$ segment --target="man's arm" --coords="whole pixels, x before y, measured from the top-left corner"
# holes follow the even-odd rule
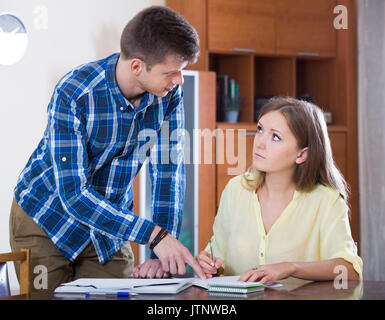
[[[63,207],[70,216],[94,230],[111,238],[133,241],[144,244],[148,242],[155,226],[153,222],[138,217],[132,212],[124,210],[107,200],[93,189],[88,182],[90,177],[88,157],[85,144],[87,139],[86,123],[80,108],[76,103],[59,90],[55,91],[48,110],[49,126],[50,151],[55,177],[60,199]]]
[[[182,221],[185,192],[185,175],[184,152],[185,139],[184,134],[184,122],[183,95],[180,85],[169,103],[168,110],[157,140],[151,151],[151,155],[149,165],[150,176],[152,181],[152,192],[153,222],[169,231],[171,235],[178,238]]]
[[[149,168],[153,186],[152,190],[153,200],[153,222],[157,224],[150,238],[150,243],[160,230],[159,226],[161,226],[170,232],[153,250],[152,258],[159,257],[161,264],[149,261],[145,263],[145,272],[140,273],[139,268],[134,269],[134,273],[143,277],[150,277],[154,274],[183,274],[186,272],[185,263],[189,264],[193,269],[201,278],[205,277],[199,265],[192,256],[188,249],[184,246],[176,239],[179,235],[182,220],[185,191],[184,142],[184,120],[183,95],[181,86],[178,86],[174,95],[170,101],[167,114],[157,141],[152,150]],[[163,272],[155,270],[157,267],[161,267]]]

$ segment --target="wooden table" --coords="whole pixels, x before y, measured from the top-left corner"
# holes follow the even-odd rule
[[[280,288],[272,289],[266,288],[264,292],[234,297],[216,296],[203,289],[196,287],[191,287],[176,295],[140,295],[130,298],[118,298],[110,296],[94,296],[87,299],[84,295],[58,296],[50,292],[25,295],[17,295],[0,299],[0,307],[4,314],[8,312],[26,312],[30,315],[38,312],[38,320],[57,318],[62,315],[68,319],[67,315],[80,319],[139,319],[143,320],[182,319],[194,320],[199,319],[209,320],[250,319],[264,318],[268,319],[309,318],[341,319],[354,318],[361,314],[374,315],[382,313],[385,305],[385,282],[373,281],[348,281],[346,289],[336,289],[333,281],[319,282],[311,282],[299,280],[292,281],[288,279],[281,282],[285,285]]]
[[[272,289],[268,288],[261,292],[246,295],[230,296],[219,296],[197,287],[191,287],[176,295],[139,295],[129,298],[118,298],[110,296],[98,296],[86,297],[82,295],[71,295],[61,296],[55,295],[51,292],[38,293],[26,295],[17,295],[4,298],[0,298],[0,300],[115,300],[119,299],[134,300],[208,300],[212,301],[217,300],[385,300],[385,281],[348,281],[346,290],[345,288],[337,289],[333,281],[312,282],[292,278],[281,281],[284,285],[280,288]]]

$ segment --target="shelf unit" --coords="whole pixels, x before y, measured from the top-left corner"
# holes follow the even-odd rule
[[[195,70],[213,71],[219,74],[226,74],[239,84],[239,94],[242,101],[238,123],[229,123],[217,121],[216,128],[224,130],[235,130],[236,136],[242,128],[246,133],[246,158],[249,164],[253,135],[257,127],[254,121],[254,100],[256,96],[290,96],[299,97],[305,94],[311,95],[319,107],[332,113],[332,123],[327,126],[336,163],[346,179],[350,187],[351,226],[353,237],[358,242],[357,148],[356,43],[355,0],[341,0],[337,3],[348,8],[348,29],[337,30],[333,27],[335,0],[299,0],[294,3],[290,0],[193,0],[167,0],[167,5],[184,15],[197,30],[201,40],[201,54],[197,63],[189,68]],[[218,206],[223,188],[231,177],[226,171],[233,165],[226,163],[216,165],[216,202]],[[217,147],[217,152],[224,152]]]

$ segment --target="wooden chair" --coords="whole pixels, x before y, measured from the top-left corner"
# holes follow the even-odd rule
[[[20,285],[20,294],[29,294],[30,290],[29,291],[30,277],[30,249],[21,249],[20,252],[16,252],[6,253],[0,254],[0,292],[4,296],[10,296],[9,284],[9,280],[6,265],[7,262],[16,261],[20,261],[20,275],[19,279]]]

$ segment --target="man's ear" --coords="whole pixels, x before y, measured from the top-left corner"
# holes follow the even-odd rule
[[[308,147],[304,148],[298,153],[296,161],[297,164],[301,164],[305,162],[306,162],[308,155]]]
[[[141,60],[137,58],[132,58],[134,59],[131,59],[129,64],[131,72],[136,76],[140,75],[140,74],[145,67],[144,62]]]

